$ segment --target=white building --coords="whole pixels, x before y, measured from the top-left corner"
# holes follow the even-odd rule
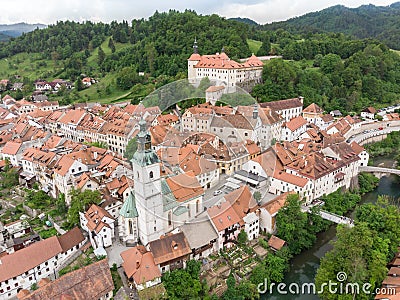
[[[364,109],[361,113],[361,117],[367,120],[373,120],[375,119],[375,115],[377,111],[376,110],[374,107],[368,107]]]
[[[13,299],[21,289],[30,289],[32,285],[38,283],[40,279],[49,277],[54,278],[59,270],[65,267],[65,262],[75,255],[84,244],[86,240],[83,236],[79,228],[75,228],[60,236],[53,236],[47,239],[35,243],[12,254],[1,257],[0,272],[0,299]]]
[[[85,213],[79,212],[80,218],[80,224],[83,230],[88,231],[90,241],[94,249],[101,248],[105,248],[111,246],[114,238],[114,223],[115,221],[110,214],[101,207],[94,204],[93,203]]]
[[[307,121],[301,116],[299,116],[292,119],[288,122],[286,123],[282,126],[282,130],[281,139],[284,141],[294,141],[298,139],[302,134],[306,132],[307,128]]]
[[[277,113],[287,122],[294,118],[302,115],[303,102],[304,98],[303,97],[300,97],[296,98],[269,102],[261,103],[260,104],[261,107],[264,108],[268,107]]]
[[[244,62],[240,63],[230,59],[224,52],[213,55],[199,55],[196,41],[195,40],[194,48],[194,52],[188,60],[188,77],[189,83],[197,85],[199,84],[202,78],[208,77],[211,82],[215,83],[215,85],[224,87],[226,93],[232,92],[236,91],[236,86],[240,86],[246,88],[261,82],[262,78],[263,63],[254,54]]]

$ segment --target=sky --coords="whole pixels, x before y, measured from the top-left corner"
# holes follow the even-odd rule
[[[89,1],[75,0],[14,0],[12,1],[2,1],[0,16],[0,24],[10,24],[19,22],[52,24],[59,20],[69,20],[82,21],[86,20],[108,22],[113,20],[122,21],[150,17],[156,10],[160,12],[175,9],[181,11],[188,9],[194,10],[200,14],[210,14],[214,13],[228,18],[233,17],[246,17],[252,19],[261,24],[284,20],[310,12],[321,10],[328,7],[339,4],[349,7],[357,7],[364,4],[373,4],[379,6],[389,5],[396,0],[348,0],[344,1],[336,0],[319,0],[315,1],[305,0],[224,0],[217,1],[213,0],[102,0],[93,0]]]

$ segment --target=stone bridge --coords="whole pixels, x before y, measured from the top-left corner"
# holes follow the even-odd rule
[[[381,167],[365,166],[360,166],[359,169],[360,172],[376,173],[381,174],[391,174],[400,175],[400,169],[386,168]]]

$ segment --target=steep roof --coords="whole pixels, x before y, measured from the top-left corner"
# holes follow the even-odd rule
[[[130,193],[128,197],[124,202],[120,210],[119,214],[122,216],[126,218],[134,218],[138,217],[138,213],[137,211],[135,197],[133,193]]]
[[[285,241],[273,235],[272,235],[268,242],[268,245],[273,248],[277,250],[283,249],[282,248],[286,243]]]
[[[74,228],[62,235],[58,237],[59,242],[63,251],[64,252],[65,252],[70,249],[79,244],[85,239],[79,227],[74,227]]]
[[[257,204],[251,193],[250,188],[246,185],[244,185],[239,188],[225,195],[224,197],[226,201],[230,202],[233,208],[236,212],[239,217],[242,218],[248,214],[246,213],[249,213],[251,209],[257,206]]]
[[[128,278],[133,278],[136,284],[141,284],[155,279],[161,277],[161,273],[158,267],[155,262],[152,252],[146,250],[145,246],[139,245],[137,246],[125,251],[120,254],[123,260],[123,268]]]
[[[304,178],[282,171],[276,171],[273,177],[281,181],[290,183],[291,184],[301,187],[303,187],[307,184],[308,180]]]
[[[196,249],[201,247],[210,243],[210,241],[214,240],[218,238],[218,234],[212,224],[210,219],[207,216],[205,212],[195,218],[192,222],[186,223],[180,227],[181,230],[184,234],[188,242],[191,249]]]
[[[19,299],[27,300],[60,299],[75,299],[96,300],[101,298],[114,289],[113,281],[107,259],[104,259],[64,275],[52,282],[45,284],[38,289]]]
[[[79,234],[76,229],[72,229],[72,233],[68,232],[59,237],[55,236],[42,240],[9,255],[4,256],[0,260],[0,283],[11,278],[16,277],[43,263],[56,255],[65,251],[68,247],[72,248],[74,246],[78,245],[81,240],[81,233]],[[72,241],[68,241],[71,237]]]
[[[13,155],[17,154],[22,145],[23,144],[19,142],[9,141],[4,145],[4,146],[2,150],[3,155],[4,154]]]
[[[263,209],[264,208],[268,211],[270,215],[274,215],[284,206],[286,202],[287,196],[295,192],[286,192],[280,195],[279,195],[270,201],[263,205]]]
[[[321,114],[323,111],[323,109],[316,104],[314,103],[311,104],[303,110],[303,112],[317,114]]]
[[[243,222],[242,221],[242,219],[238,215],[233,207],[229,201],[226,201],[220,204],[216,205],[215,205],[207,209],[207,211],[212,221],[218,232],[220,232],[224,230],[237,223]]]
[[[169,235],[156,240],[149,243],[149,246],[154,258],[155,264],[161,264],[187,255],[191,253],[190,247],[185,237],[183,232],[180,233]]]
[[[366,149],[357,143],[358,142],[353,141],[350,145],[353,151],[358,155]]]
[[[179,202],[183,202],[192,199],[201,195],[205,192],[203,189],[192,171],[191,172],[183,173],[166,179],[166,183],[167,183],[176,200]]]
[[[302,116],[298,116],[298,117],[293,118],[288,122],[286,123],[286,127],[292,131],[293,132],[303,126],[307,124],[307,122]]]
[[[278,110],[282,110],[294,108],[302,107],[303,105],[300,99],[301,98],[291,98],[293,99],[289,99],[274,101],[262,103],[260,103],[260,106],[264,108],[266,107],[270,107],[272,109],[276,111]]]

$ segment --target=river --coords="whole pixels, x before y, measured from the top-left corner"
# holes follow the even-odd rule
[[[327,231],[319,234],[316,242],[313,247],[292,259],[290,270],[285,277],[284,282],[287,285],[294,283],[302,284],[303,283],[313,283],[318,268],[320,263],[320,259],[325,255],[325,253],[332,249],[330,242],[336,238],[336,225],[332,225]],[[400,198],[400,177],[395,175],[391,175],[387,177],[385,176],[380,179],[379,186],[373,191],[362,196],[360,204],[367,203],[375,203],[377,199],[378,195],[388,195],[396,198]],[[287,295],[278,294],[275,288],[275,292],[271,295],[262,295],[260,299],[285,300],[315,300],[320,299],[317,295],[300,295],[296,296],[291,294]],[[374,159],[374,164],[383,166],[391,167],[393,160],[386,158]]]

